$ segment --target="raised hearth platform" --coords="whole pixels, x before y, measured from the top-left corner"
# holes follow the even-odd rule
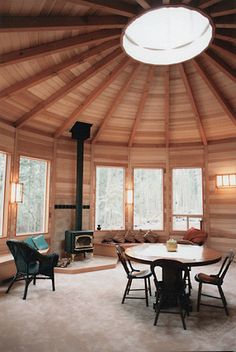
[[[54,270],[55,273],[72,274],[76,274],[95,271],[111,269],[115,268],[117,264],[117,258],[105,256],[101,256],[95,255],[93,256],[88,257],[79,260],[75,259],[75,261],[71,263],[66,267],[64,268],[60,267],[56,267]]]

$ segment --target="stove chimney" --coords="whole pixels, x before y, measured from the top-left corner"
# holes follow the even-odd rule
[[[70,131],[72,134],[72,139],[76,139],[77,141],[77,160],[76,183],[76,222],[75,229],[79,231],[82,230],[82,215],[83,203],[82,205],[83,197],[83,170],[84,148],[84,141],[89,138],[90,138],[90,129],[92,125],[92,124],[85,123],[81,122],[76,122],[73,126]]]

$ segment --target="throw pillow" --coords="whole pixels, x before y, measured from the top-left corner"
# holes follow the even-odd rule
[[[44,236],[45,235],[41,235],[37,236],[32,238],[32,239],[34,243],[38,250],[42,250],[47,249],[49,248],[48,244],[45,239]]]
[[[151,243],[155,243],[158,242],[158,235],[154,233],[150,230],[146,232],[144,236],[145,242]]]
[[[34,242],[32,237],[29,237],[25,239],[24,242],[28,244],[31,248],[38,250],[38,249]]]
[[[192,241],[194,243],[201,245],[206,241],[207,237],[207,233],[205,231],[197,229],[192,227],[192,228],[189,229],[184,236],[183,239],[186,240]]]
[[[140,243],[144,243],[145,240],[144,236],[145,232],[141,230],[140,230],[136,232],[134,236],[136,242]]]
[[[124,232],[122,231],[123,232],[118,232],[114,235],[113,240],[114,242],[119,243],[124,243],[125,241]]]
[[[102,243],[110,243],[115,242],[113,240],[114,234],[109,232],[110,233],[105,234],[104,239],[103,238]]]
[[[135,234],[132,230],[128,230],[125,234],[125,242],[132,243],[136,242],[135,241]]]

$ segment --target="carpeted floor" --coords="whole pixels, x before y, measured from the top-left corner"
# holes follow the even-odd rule
[[[236,262],[231,267],[225,280],[223,288],[229,305],[230,317],[226,316],[223,310],[206,307],[202,307],[200,312],[196,313],[196,304],[197,284],[192,279],[194,287],[192,297],[194,304],[194,311],[186,318],[187,330],[183,330],[179,315],[161,314],[157,326],[153,326],[154,314],[152,306],[153,298],[148,309],[145,305],[145,300],[127,300],[123,306],[121,300],[126,282],[126,277],[120,264],[114,269],[74,275],[56,274],[56,291],[52,293],[50,281],[46,280],[38,282],[37,286],[30,285],[27,300],[22,301],[23,289],[23,283],[17,283],[10,293],[6,296],[5,292],[7,285],[0,285],[0,311],[1,317],[0,340],[0,350],[4,352],[96,352],[136,352],[203,351],[236,351]],[[200,271],[216,273],[219,264],[192,269],[191,276]]]

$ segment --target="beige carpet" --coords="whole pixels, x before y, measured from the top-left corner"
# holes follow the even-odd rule
[[[234,262],[225,280],[224,289],[229,305],[230,317],[226,317],[222,310],[202,306],[200,313],[196,313],[196,306],[186,321],[188,330],[183,330],[179,315],[161,314],[157,327],[153,325],[154,313],[151,302],[147,309],[143,300],[127,300],[125,304],[121,305],[121,299],[126,282],[126,278],[121,265],[114,269],[73,275],[56,274],[56,291],[52,293],[50,281],[46,280],[38,282],[37,286],[30,286],[27,301],[22,301],[23,287],[21,283],[16,284],[8,295],[4,294],[7,285],[0,286],[0,310],[1,318],[0,341],[0,350],[4,352],[47,352],[122,352],[201,351],[236,351],[236,266]],[[208,272],[217,272],[218,264],[194,269],[191,274],[201,271]],[[193,280],[194,288],[192,298],[196,302],[197,285]]]

